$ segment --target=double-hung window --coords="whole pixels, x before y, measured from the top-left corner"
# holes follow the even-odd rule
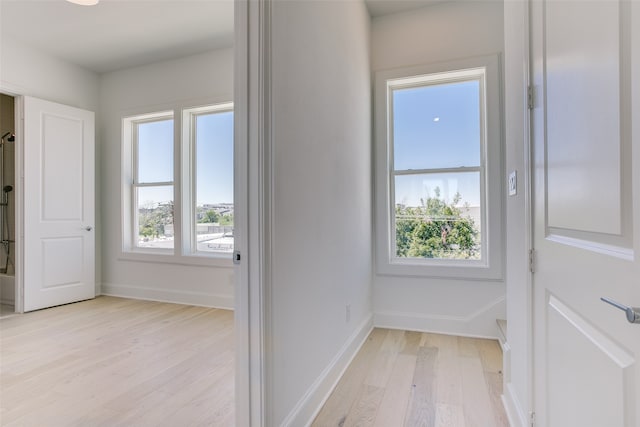
[[[233,183],[233,105],[229,103],[215,105],[184,110],[183,114],[184,138],[184,169],[189,171],[184,181],[183,199],[189,208],[185,213],[185,235],[189,235],[186,252],[203,255],[210,254],[232,254],[234,242],[233,228],[234,224]]]
[[[137,118],[129,121],[132,145],[132,189],[131,193],[132,201],[132,246],[139,248],[147,248],[173,250],[174,246],[174,135],[173,112],[163,112]]]
[[[497,58],[490,57],[456,63],[379,72],[376,78],[376,237],[377,267],[380,274],[419,275],[470,278],[499,278],[501,274],[501,219],[502,213],[501,192],[501,126]]]
[[[197,107],[177,107],[170,110],[123,118],[123,257],[138,258],[153,260],[159,255],[172,258],[177,262],[208,264],[215,258],[230,259],[234,244],[233,161],[233,103],[222,103]],[[164,262],[171,261],[163,257]]]

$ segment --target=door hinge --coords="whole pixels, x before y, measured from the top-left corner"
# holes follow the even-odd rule
[[[535,426],[535,412],[530,412],[529,414],[530,422],[530,426],[533,427]]]
[[[534,87],[530,85],[529,85],[527,89],[527,105],[529,110],[533,110],[534,108]]]
[[[534,273],[535,271],[535,264],[536,252],[534,249],[530,249],[529,252],[529,269],[531,273]]]

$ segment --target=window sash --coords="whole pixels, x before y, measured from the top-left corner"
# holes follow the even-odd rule
[[[464,264],[471,264],[485,261],[487,254],[487,242],[483,232],[486,228],[486,204],[485,171],[486,158],[485,154],[486,148],[486,91],[484,82],[487,70],[483,67],[468,70],[450,71],[386,80],[387,91],[386,106],[387,112],[387,144],[389,176],[388,203],[388,214],[389,222],[387,226],[389,231],[388,238],[389,242],[388,255],[391,263],[415,263],[427,265],[445,263]],[[396,187],[395,176],[404,176],[453,173],[464,173],[466,172],[480,172],[480,178],[480,232],[480,260],[439,258],[401,257],[397,255],[396,220]],[[393,91],[401,89],[419,88],[447,84],[464,83],[477,80],[479,93],[479,134],[480,166],[468,166],[437,168],[411,169],[394,169],[394,114]]]
[[[175,211],[176,207],[173,181],[169,182],[150,183],[138,184],[132,184],[132,189],[131,194],[132,200],[131,204],[132,208],[132,234],[131,238],[132,246],[136,248],[140,248],[146,250],[166,252],[174,252],[176,245],[175,237],[172,241],[173,243],[171,248],[143,247],[139,244],[140,228],[140,220],[139,189],[146,189],[155,188],[170,187],[172,196],[171,201],[173,205],[174,212],[172,212],[172,225],[174,228],[174,237],[175,235]]]
[[[132,248],[163,252],[173,252],[175,249],[175,240],[171,249],[147,247],[141,247],[139,243],[139,220],[138,189],[143,188],[166,187],[170,186],[172,189],[172,200],[175,208],[175,193],[174,188],[175,174],[175,167],[172,167],[172,173],[174,180],[168,181],[152,181],[140,182],[139,176],[140,156],[139,148],[140,140],[139,133],[140,125],[170,120],[174,121],[174,115],[172,111],[169,112],[165,111],[140,116],[131,120],[131,135],[132,143],[130,196],[131,194],[130,210],[129,214],[131,218],[131,233],[130,240]],[[171,135],[171,139],[174,140],[174,130]],[[173,144],[173,152],[175,152],[175,141]],[[176,125],[174,122],[172,128]]]
[[[185,251],[193,255],[212,258],[231,257],[230,251],[208,251],[198,250],[197,231],[197,190],[198,184],[197,175],[197,163],[198,159],[197,146],[197,119],[202,116],[213,114],[233,112],[233,103],[222,103],[187,109],[183,110],[183,120],[185,132],[183,135],[183,143],[184,147],[183,154],[183,163],[188,169],[189,173],[186,180],[187,187],[183,187],[183,204],[182,208],[183,212],[184,225],[183,229],[186,240],[183,245]]]

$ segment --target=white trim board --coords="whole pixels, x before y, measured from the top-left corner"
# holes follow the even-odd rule
[[[354,358],[357,354],[371,332],[373,328],[373,316],[369,315],[346,341],[341,349],[313,383],[284,420],[281,425],[294,427],[297,426],[310,426],[328,399]]]
[[[234,299],[232,295],[219,295],[188,291],[179,291],[168,289],[158,289],[127,285],[123,285],[108,283],[103,283],[101,287],[100,295],[104,295],[117,297],[182,304],[232,310],[234,309]]]
[[[504,296],[473,313],[465,316],[435,315],[431,314],[391,311],[380,311],[374,313],[374,327],[436,333],[460,336],[497,339],[499,335],[496,319],[504,317],[506,300]]]
[[[502,401],[510,426],[515,427],[528,427],[527,419],[520,403],[517,398],[510,382],[506,387],[502,396]]]

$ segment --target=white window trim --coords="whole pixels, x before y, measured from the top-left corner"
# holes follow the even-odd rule
[[[381,275],[449,278],[471,280],[501,280],[503,276],[503,251],[504,227],[502,219],[504,210],[502,178],[503,163],[502,158],[502,112],[499,59],[497,54],[463,60],[376,72],[375,79],[375,229],[376,272]],[[394,197],[391,177],[394,172],[393,162],[388,143],[389,128],[388,111],[389,81],[403,79],[403,86],[414,85],[429,74],[448,73],[446,82],[470,75],[469,70],[485,68],[485,91],[486,137],[481,154],[481,180],[485,181],[481,188],[481,197],[483,201],[482,246],[482,260],[400,259],[394,256],[395,239],[392,221],[394,209],[390,202]],[[421,76],[412,81],[411,76]]]
[[[121,261],[155,263],[222,268],[234,268],[231,254],[209,253],[200,252],[192,253],[185,249],[182,235],[184,228],[183,221],[184,210],[183,205],[177,206],[177,201],[182,200],[183,182],[189,179],[183,176],[185,171],[190,171],[185,166],[183,157],[185,142],[183,138],[183,126],[182,119],[184,111],[211,108],[212,106],[233,104],[228,97],[215,99],[202,99],[198,101],[189,101],[135,109],[123,113],[120,120],[122,128],[121,143],[121,211],[120,252],[117,259]],[[134,206],[133,189],[133,161],[134,150],[132,134],[133,123],[169,115],[173,113],[174,123],[174,141],[174,203],[176,207],[174,214],[174,249],[150,248],[139,248],[134,243],[134,228],[132,211]]]

